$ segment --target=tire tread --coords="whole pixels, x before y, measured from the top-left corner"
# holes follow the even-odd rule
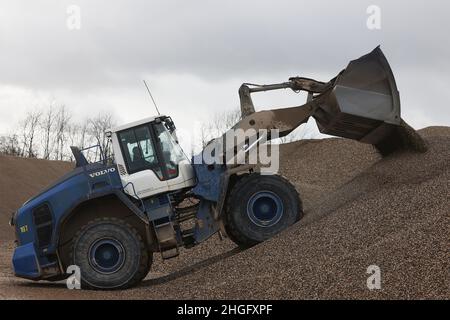
[[[229,214],[233,208],[233,203],[239,198],[238,196],[242,188],[247,187],[251,184],[259,184],[260,173],[250,173],[252,174],[247,174],[240,178],[233,187],[228,197],[226,206],[225,221],[225,229],[229,238],[234,242],[240,247],[244,249],[253,246],[261,242],[249,238],[240,232],[234,220],[229,218],[231,215]],[[287,189],[287,192],[293,195],[298,199],[298,215],[296,221],[300,220],[303,214],[302,205],[298,191],[295,188],[286,178],[280,175],[275,175],[284,185]]]
[[[101,217],[92,220],[86,224],[81,228],[76,233],[72,241],[70,248],[70,260],[73,264],[74,259],[74,255],[75,245],[80,236],[87,230],[92,227],[101,223],[109,223],[119,225],[126,228],[136,236],[139,241],[141,257],[139,267],[137,271],[130,280],[126,283],[117,287],[111,288],[107,290],[116,290],[127,289],[131,287],[135,286],[145,278],[149,271],[152,263],[152,254],[148,251],[140,233],[130,224],[120,219],[112,217]],[[86,289],[98,290],[99,288],[93,285],[83,281],[81,278],[82,282],[82,287]]]

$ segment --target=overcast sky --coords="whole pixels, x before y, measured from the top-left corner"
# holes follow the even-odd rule
[[[217,111],[235,109],[239,103],[237,90],[242,82],[271,83],[286,81],[290,76],[300,75],[327,81],[347,65],[348,61],[359,57],[380,44],[394,71],[401,96],[403,118],[417,128],[432,125],[449,125],[450,75],[450,2],[446,0],[406,1],[344,0],[340,1],[262,0],[219,1],[207,0],[154,1],[142,0],[112,1],[42,0],[0,0],[0,133],[7,133],[28,109],[53,103],[65,104],[78,119],[105,109],[112,111],[121,124],[155,114],[142,82],[146,78],[161,111],[172,116],[180,129],[189,130],[197,120],[204,121]],[[282,106],[303,104],[305,97],[283,91],[275,94],[260,94],[255,99],[259,106]],[[381,30],[368,30],[366,23],[369,16],[366,11],[370,5],[378,5],[381,10]],[[71,30],[67,27],[69,5],[77,5],[81,11],[81,29]]]

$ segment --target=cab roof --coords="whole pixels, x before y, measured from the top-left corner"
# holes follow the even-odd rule
[[[155,116],[146,118],[133,122],[116,127],[110,130],[110,132],[114,133],[117,132],[122,131],[126,129],[131,128],[138,126],[155,121],[157,119],[167,117],[164,115],[157,115],[159,116]]]

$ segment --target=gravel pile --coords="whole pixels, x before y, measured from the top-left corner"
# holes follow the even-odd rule
[[[188,276],[170,281],[171,292],[181,298],[263,298],[297,299],[326,298],[449,298],[450,269],[449,242],[449,202],[450,128],[430,128],[421,132],[429,144],[430,150],[424,154],[402,152],[379,161],[369,148],[341,139],[299,143],[311,149],[304,153],[302,148],[296,150],[293,145],[289,161],[297,162],[297,167],[310,164],[312,169],[304,169],[298,177],[300,181],[285,172],[288,177],[297,182],[300,191],[309,185],[325,191],[320,200],[310,200],[311,208],[307,210],[305,219],[280,235],[256,247],[234,255]],[[377,265],[381,268],[382,289],[378,291],[369,291],[365,283],[369,276],[366,272],[369,265]],[[342,175],[333,171],[316,178],[314,173],[336,169],[335,165],[343,170]],[[196,285],[187,292],[181,288],[185,279]],[[352,168],[360,162],[364,168],[355,168],[359,173],[352,177]],[[310,153],[316,146],[321,157],[315,157]],[[341,153],[344,149],[353,156],[351,160]],[[344,179],[349,179],[345,184],[337,186]],[[166,283],[159,287],[164,292]],[[176,283],[177,291],[171,291]],[[329,160],[324,155],[333,155]],[[334,192],[326,192],[335,187]]]
[[[433,127],[419,131],[430,146],[425,155],[401,151],[381,160],[372,147],[343,139],[330,139],[319,141],[303,141],[283,146],[281,172],[293,182],[300,192],[305,204],[305,218],[281,234],[266,242],[243,252],[228,240],[220,241],[217,236],[190,250],[184,250],[179,257],[163,262],[157,257],[151,273],[138,288],[117,292],[69,292],[63,284],[32,283],[14,278],[6,268],[12,246],[3,242],[0,259],[0,292],[8,292],[8,297],[23,298],[79,298],[96,299],[125,298],[148,299],[155,298],[170,299],[175,298],[194,299],[198,298],[305,299],[328,298],[450,298],[449,229],[450,127]],[[368,290],[366,269],[371,265],[378,265],[381,271],[381,290]]]
[[[10,239],[14,236],[12,230],[8,224],[12,212],[18,209],[26,200],[35,195],[53,181],[57,179],[72,169],[73,164],[66,162],[52,161],[33,159],[27,159],[16,157],[0,155],[0,240]]]

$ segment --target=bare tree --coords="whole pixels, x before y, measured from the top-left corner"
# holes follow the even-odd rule
[[[201,146],[201,148],[205,148],[208,143],[212,140],[211,127],[212,127],[211,123],[207,123],[203,122],[205,123],[201,123],[200,129],[199,134],[200,132],[200,140],[199,142]]]
[[[240,109],[230,110],[224,111],[214,114],[211,120],[207,122],[202,123],[200,127],[200,143],[203,149],[212,139],[217,138],[221,136],[241,120],[241,113]]]
[[[0,154],[3,155],[7,154],[7,146],[6,148],[7,142],[7,137],[5,136],[0,136]]]
[[[80,140],[80,132],[81,132],[80,128],[81,128],[79,124],[73,123],[69,123],[67,126],[67,136],[68,136],[67,140],[69,144],[69,146],[77,146],[77,145]],[[69,153],[67,157],[68,157],[69,161],[74,161],[73,154]]]
[[[106,135],[106,131],[112,128],[116,123],[113,115],[108,113],[101,112],[95,117],[88,120],[89,128],[88,126],[88,131],[95,141],[101,148],[106,155],[108,152],[107,148],[108,146],[108,139]]]
[[[37,157],[37,152],[34,145],[37,134],[37,132],[42,114],[41,110],[32,110],[34,111],[29,111],[24,119],[20,124],[21,131],[22,145],[21,156],[26,157],[32,158]]]
[[[69,123],[71,119],[71,115],[69,113],[66,109],[65,105],[62,105],[59,109],[56,115],[55,128],[55,143],[56,147],[55,154],[55,160],[64,160],[66,143],[67,142],[67,138]]]
[[[86,119],[79,125],[79,137],[78,146],[82,149],[86,147],[86,144],[90,143],[89,128],[89,121],[90,120]]]
[[[241,109],[234,109],[220,112],[215,114],[211,122],[211,132],[215,137],[219,137],[231,128],[241,120]]]
[[[19,139],[16,133],[11,135],[9,135],[0,137],[0,154],[6,155],[19,156],[20,156],[20,152]]]
[[[43,142],[42,140],[43,148],[43,159],[49,159],[51,154],[53,150],[53,145],[51,144],[52,138],[53,133],[55,128],[56,113],[51,106],[43,113],[42,119],[40,125],[42,131],[43,137]]]
[[[73,160],[73,157],[67,146],[77,146],[82,148],[95,143],[101,146],[104,152],[107,152],[108,139],[105,133],[105,131],[115,126],[115,120],[112,114],[106,113],[100,113],[95,117],[78,122],[74,122],[70,113],[64,104],[56,108],[51,106],[45,109],[40,108],[35,108],[31,111],[27,112],[25,117],[19,123],[16,127],[16,131],[9,135],[0,137],[0,153],[25,157],[35,157],[42,156],[42,158],[52,160]]]

